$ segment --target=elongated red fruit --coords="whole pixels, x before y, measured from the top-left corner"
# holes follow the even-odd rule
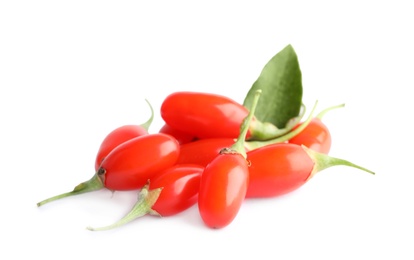
[[[297,189],[303,185],[315,174],[329,167],[342,165],[352,167],[374,174],[374,172],[345,160],[329,156],[325,154],[314,151],[304,146],[287,143],[279,143],[266,146],[247,152],[247,159],[250,163],[249,174],[249,186],[246,194],[246,198],[259,197],[273,197],[288,193]]]
[[[245,158],[239,153],[220,154],[210,163],[206,167],[202,175],[198,202],[199,212],[204,222],[208,227],[215,228],[222,228],[228,225],[235,219],[244,200],[249,181],[249,172],[248,165]]]
[[[116,147],[124,142],[134,138],[140,136],[148,134],[148,130],[152,123],[154,115],[153,109],[150,103],[146,99],[146,101],[150,108],[151,112],[149,119],[145,122],[139,125],[130,124],[121,126],[113,130],[105,137],[100,146],[97,153],[95,161],[95,171],[98,171],[101,163],[106,156]]]
[[[240,132],[240,127],[243,120],[248,114],[248,110],[242,105],[227,97],[221,95],[197,92],[187,92],[175,92],[166,97],[163,102],[161,108],[161,116],[167,124],[174,128],[191,134],[200,138],[237,138]],[[251,134],[249,130],[246,136],[247,140]]]
[[[209,163],[219,154],[222,149],[227,148],[235,144],[237,139],[229,138],[209,138],[205,139],[201,139],[180,145],[180,154],[177,163],[192,163],[199,164],[205,166]],[[244,141],[244,151],[250,151],[257,148],[271,144],[282,143],[286,142],[293,137],[301,133],[309,124],[312,120],[313,115],[313,111],[315,110],[317,102],[316,102],[308,118],[294,129],[286,134],[276,138],[265,141]]]
[[[106,136],[101,144],[96,157],[95,164],[95,171],[98,170],[103,160],[114,148],[123,143],[136,137],[148,134],[148,130],[139,125],[124,125],[117,128],[112,131]]]
[[[37,203],[38,207],[49,202],[70,196],[77,195],[106,188],[110,190],[128,190],[139,189],[143,187],[148,179],[152,178],[157,173],[172,166],[176,163],[179,153],[179,144],[175,138],[166,134],[156,133],[136,137],[119,145],[108,154],[102,162],[98,170],[90,180],[81,183],[75,187],[72,191],[55,196]]]
[[[322,111],[312,119],[306,127],[299,133],[288,140],[289,143],[300,145],[304,145],[314,151],[320,152],[326,154],[328,154],[330,150],[332,142],[331,134],[327,126],[322,122],[322,118],[325,114],[333,109],[344,107],[345,104],[341,104],[339,105],[330,107]],[[299,127],[304,123],[300,123],[293,128],[295,129]]]
[[[290,143],[300,145],[304,145],[309,148],[316,151],[328,154],[330,150],[332,141],[331,135],[329,130],[323,122],[318,118],[314,118],[304,130],[299,134],[288,141]]]
[[[179,156],[177,160],[177,164],[189,163],[201,165],[205,167],[209,163],[218,155],[223,148],[229,147],[235,143],[235,139],[229,138],[210,138],[206,139],[202,139],[194,141],[189,143],[183,144],[180,147],[180,152]]]
[[[177,214],[187,209],[196,204],[198,196],[201,176],[204,169],[205,168],[198,165],[188,164],[177,164],[163,171],[147,182],[147,183],[139,192],[137,201],[131,210],[120,220],[108,226],[100,227],[98,228],[88,227],[89,230],[94,231],[99,231],[112,229],[130,222],[145,215],[170,216]]]
[[[179,130],[168,125],[169,124],[165,124],[160,128],[159,133],[169,134],[176,138],[180,145],[184,144],[189,143],[197,139],[193,134],[190,134],[181,130]]]
[[[222,228],[230,224],[236,217],[240,209],[245,198],[249,181],[249,164],[246,160],[245,139],[248,128],[252,118],[259,98],[262,90],[257,90],[254,97],[251,110],[243,121],[239,136],[234,144],[227,148],[222,149],[218,155],[206,166],[201,176],[200,187],[198,199],[198,207],[200,215],[205,225],[211,228]]]
[[[175,138],[167,134],[155,133],[134,138],[118,146],[108,154],[101,164],[97,174],[103,181],[106,188],[113,190],[130,190],[142,188],[149,179],[159,172],[172,166],[176,163],[179,153],[179,145]]]

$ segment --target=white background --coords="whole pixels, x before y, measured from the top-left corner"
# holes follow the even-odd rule
[[[142,1],[1,1],[0,6],[0,98],[1,232],[2,243],[0,259],[119,259],[236,259],[374,259],[413,259],[414,225],[413,200],[414,194],[412,105],[414,42],[412,37],[413,9],[408,1],[204,1],[153,1],[149,4]],[[99,226],[109,224],[123,216],[135,201],[136,191],[112,193],[104,190],[65,199],[38,208],[35,203],[50,196],[69,191],[77,184],[92,177],[95,155],[101,141],[109,131],[121,125],[144,122],[150,116],[145,97],[151,102],[156,112],[150,132],[157,132],[162,124],[158,109],[164,97],[173,91],[184,90],[212,92],[229,96],[240,103],[268,60],[288,44],[292,44],[298,56],[303,76],[304,101],[310,108],[317,99],[319,108],[345,103],[345,107],[325,115],[324,122],[330,127],[333,137],[332,156],[343,158],[375,171],[375,176],[352,168],[339,166],[321,172],[305,185],[291,194],[278,198],[246,201],[233,223],[222,230],[211,230],[204,226],[195,207],[173,217],[163,218],[147,216],[113,231],[92,232],[85,229],[87,225]]]

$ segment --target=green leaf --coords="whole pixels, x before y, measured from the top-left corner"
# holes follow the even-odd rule
[[[248,92],[243,103],[244,107],[250,107],[257,89],[262,89],[261,101],[257,104],[255,116],[260,121],[270,123],[279,128],[285,128],[291,119],[298,117],[301,109],[303,89],[302,86],[302,75],[296,53],[291,45],[287,45],[284,49],[271,58],[269,62],[264,67],[261,73]]]

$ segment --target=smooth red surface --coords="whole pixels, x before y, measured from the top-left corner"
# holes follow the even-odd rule
[[[182,145],[183,144],[191,142],[197,139],[194,135],[181,130],[179,130],[168,125],[169,124],[165,124],[160,128],[159,133],[162,133],[169,134],[176,138],[180,145],[181,144]]]
[[[312,150],[326,154],[328,154],[330,150],[332,141],[330,132],[326,125],[318,118],[313,118],[309,124],[297,135],[287,142],[299,145],[304,145]],[[299,126],[298,124],[295,128]]]
[[[156,202],[152,208],[162,216],[168,216],[177,214],[196,204],[197,202],[200,184],[201,175],[204,169],[203,166],[191,164],[178,164],[165,170],[151,179],[151,183],[150,185],[151,189],[159,188],[163,188]]]
[[[179,144],[172,136],[159,133],[154,134],[149,134],[137,137],[123,143],[111,151],[102,162],[101,168],[106,171],[104,184],[106,188],[113,190],[129,190],[142,188],[146,183],[148,179],[152,178],[156,174],[172,166],[176,163],[179,153]]]
[[[283,143],[279,144],[274,144],[266,146],[247,152],[247,160],[250,161],[249,174],[249,186],[246,194],[246,198],[257,197],[272,197],[288,193],[302,186],[308,179],[314,167],[314,162],[308,155],[301,146],[294,144]]]
[[[180,146],[180,154],[177,163],[191,163],[200,165],[205,166],[213,160],[220,152],[223,148],[227,148],[231,146],[235,143],[235,139],[229,138],[210,138],[208,139],[202,139],[191,142]]]
[[[161,108],[161,115],[165,122],[172,127],[189,133],[201,139],[208,138],[237,138],[240,133],[240,127],[244,119],[248,114],[248,110],[242,105],[227,97],[215,94],[199,92],[174,92],[166,97],[163,102]],[[249,132],[245,138],[249,138]]]
[[[104,139],[99,148],[95,161],[95,171],[98,170],[102,161],[114,148],[123,143],[127,141],[136,137],[148,134],[147,130],[143,127],[139,125],[125,125],[115,129],[108,134]]]
[[[199,212],[204,222],[208,227],[215,228],[222,228],[230,224],[236,216],[244,200],[248,185],[249,179],[249,172],[247,162],[244,157],[239,154],[220,154],[211,163],[206,166],[201,178],[199,195],[198,200],[198,204]]]

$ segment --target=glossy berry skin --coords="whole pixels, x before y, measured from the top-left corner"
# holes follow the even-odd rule
[[[174,92],[165,98],[161,106],[161,116],[167,124],[176,129],[190,133],[200,139],[211,138],[237,138],[240,133],[240,128],[244,118],[248,115],[248,110],[242,105],[227,97],[215,94],[196,92]],[[248,132],[246,139],[251,135]]]
[[[207,139],[202,139],[187,143],[180,146],[180,154],[178,158],[177,163],[187,163],[198,164],[203,166],[207,166],[220,152],[224,148],[229,147],[235,143],[235,139],[229,138],[209,138]]]
[[[189,143],[197,139],[194,135],[188,133],[177,129],[172,127],[167,124],[165,124],[160,128],[159,133],[161,133],[168,134],[173,136],[178,141],[180,145],[184,144]]]
[[[240,209],[246,193],[249,181],[249,170],[247,162],[242,155],[236,153],[234,154],[219,154],[211,163],[206,166],[201,178],[198,202],[199,213],[204,223],[211,228],[222,228],[228,225],[233,221]]]
[[[314,166],[314,162],[302,147],[295,144],[281,143],[266,146],[247,152],[247,159],[250,163],[249,172],[249,186],[246,194],[246,198],[259,197],[273,197],[288,193],[296,189],[305,184],[311,175]]]
[[[164,170],[157,174],[143,186],[138,195],[137,201],[129,213],[116,222],[110,225],[98,228],[88,227],[90,231],[107,230],[119,227],[148,214],[159,216],[171,216],[179,213],[194,205],[197,201],[201,176],[205,168],[198,165],[186,164],[182,164],[180,165],[175,165]]]
[[[148,134],[147,129],[140,125],[125,125],[117,128],[110,132],[104,139],[99,148],[95,161],[95,171],[98,170],[102,161],[114,148],[123,143],[127,141],[136,137]]]
[[[157,200],[151,208],[162,216],[169,216],[177,214],[196,204],[197,202],[199,190],[201,175],[204,169],[203,166],[191,164],[177,164],[165,170],[151,179],[151,189],[162,188],[162,190]]]
[[[326,154],[328,154],[330,150],[332,141],[330,132],[326,125],[318,118],[313,118],[309,124],[297,135],[289,140],[288,142],[294,144],[300,145],[304,145],[312,150]],[[298,124],[295,128],[299,126]]]
[[[154,134],[149,134],[137,137],[123,143],[118,146],[109,153],[102,162],[97,174],[103,181],[105,187],[111,190],[129,190],[138,189],[145,185],[147,181],[158,173],[172,166],[176,163],[179,153],[179,144],[172,136],[159,133]]]

